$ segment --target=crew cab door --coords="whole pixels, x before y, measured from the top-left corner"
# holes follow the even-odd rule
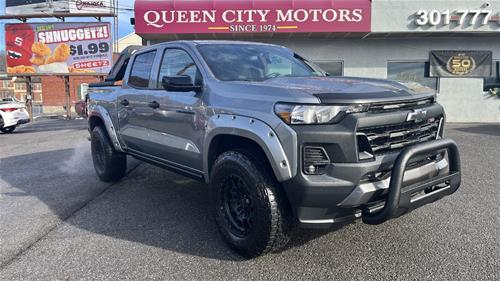
[[[137,54],[133,59],[130,71],[117,99],[117,110],[118,114],[119,130],[121,137],[127,148],[141,152],[148,146],[149,139],[148,122],[155,110],[149,106],[151,86],[152,70],[155,63],[155,58],[158,51],[154,50],[143,53]]]
[[[176,76],[185,75],[189,76],[194,83],[201,85],[202,79],[200,72],[192,56],[185,49],[167,47],[161,56],[157,84],[158,90],[153,93],[151,102],[158,105],[149,121],[148,125],[151,130],[151,141],[156,143],[155,149],[154,153],[169,163],[185,170],[194,170],[195,173],[202,170],[202,155],[201,150],[205,128],[204,111],[203,102],[201,98],[201,92],[192,91],[182,92],[165,90],[162,85],[162,78],[166,76]]]

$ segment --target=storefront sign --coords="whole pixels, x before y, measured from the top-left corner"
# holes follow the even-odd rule
[[[419,26],[429,26],[448,25],[452,24],[460,26],[474,26],[478,25],[483,26],[492,23],[500,25],[500,12],[496,12],[492,10],[473,9],[471,10],[461,9],[463,10],[450,11],[449,9],[441,10],[433,9],[435,10],[427,10],[421,9],[415,15],[415,24]]]
[[[500,1],[469,0],[465,1],[440,0],[424,1],[384,1],[372,1],[372,33],[404,33],[463,32],[470,33],[485,32],[500,32]]]
[[[492,69],[492,51],[432,51],[430,57],[431,68],[430,69],[430,76],[435,77],[490,77]]]
[[[108,73],[112,64],[112,47],[110,23],[59,23],[6,24],[5,31],[7,73],[63,73],[77,74],[86,73]]]
[[[282,0],[274,1],[252,0],[231,1],[223,0],[199,0],[191,1],[169,0],[164,1],[144,0],[136,0],[135,5],[135,21],[136,33],[143,34],[219,33],[272,32],[370,32],[371,22],[371,0]]]
[[[68,14],[69,17],[72,14],[77,13],[108,14],[113,12],[113,0],[5,0],[5,14],[10,15],[42,14]]]

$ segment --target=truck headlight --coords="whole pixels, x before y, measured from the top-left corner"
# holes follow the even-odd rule
[[[370,106],[365,104],[341,105],[305,105],[295,104],[277,103],[274,109],[276,114],[287,124],[322,124],[335,123],[339,121],[348,114],[353,113],[366,112]]]

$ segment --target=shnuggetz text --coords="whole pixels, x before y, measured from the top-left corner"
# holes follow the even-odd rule
[[[64,29],[45,31],[41,31],[37,33],[37,37],[38,41],[46,44],[66,42],[73,41],[92,40],[99,39],[104,39],[109,38],[108,26],[104,25],[103,26],[99,26],[79,28]]]

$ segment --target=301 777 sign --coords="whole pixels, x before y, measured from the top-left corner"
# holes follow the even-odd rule
[[[112,64],[112,45],[109,23],[44,23],[24,24],[7,24],[5,30],[7,72],[12,74],[31,73],[45,74],[50,73],[72,74],[93,73],[99,74],[109,72]]]
[[[441,10],[433,9],[435,10],[425,10],[423,9],[416,12],[415,17],[415,24],[418,26],[438,26],[442,25],[446,26],[450,25],[465,26],[483,26],[491,23],[493,24],[500,25],[500,12],[484,9],[462,9],[451,11],[449,9]]]

